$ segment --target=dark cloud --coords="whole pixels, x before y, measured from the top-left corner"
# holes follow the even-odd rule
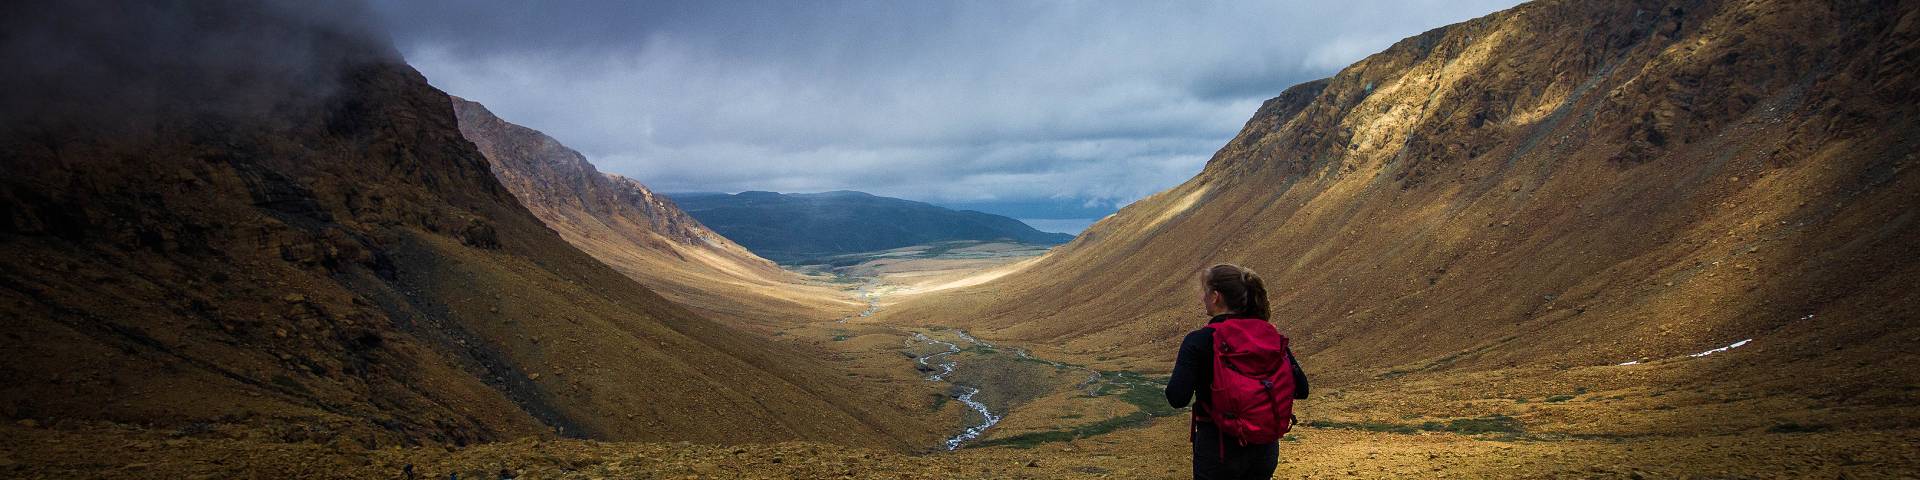
[[[257,121],[278,111],[312,105],[334,92],[340,73],[354,65],[397,62],[400,57],[380,32],[377,19],[363,5],[347,2],[322,6],[293,0],[206,0],[187,2],[134,2],[91,0],[8,2],[0,9],[0,92],[0,131],[58,128],[145,128],[162,115],[208,115]]]
[[[580,150],[602,167],[668,191],[815,191],[850,189],[941,203],[1098,205],[1105,210],[1173,185],[1196,173],[1210,154],[1234,134],[1262,101],[1297,83],[1325,76],[1403,37],[1510,6],[1515,0],[1306,1],[1241,4],[1170,2],[496,2],[391,0],[375,3],[408,60],[444,90],[480,101],[511,121],[537,128]]]

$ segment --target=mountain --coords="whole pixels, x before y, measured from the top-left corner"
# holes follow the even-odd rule
[[[1007,241],[1048,245],[1068,242],[1073,235],[1042,232],[1011,218],[968,210],[952,210],[925,203],[850,191],[801,194],[749,191],[736,194],[706,193],[674,194],[674,198],[687,212],[716,231],[767,258],[784,263],[803,263],[807,260],[840,254],[873,251],[952,240]]]
[[[1197,176],[1126,207],[1022,271],[982,285],[924,296],[882,312],[883,320],[967,327],[982,338],[1031,342],[1121,367],[1165,369],[1182,334],[1201,325],[1194,273],[1213,262],[1237,262],[1260,272],[1270,290],[1276,324],[1295,339],[1294,349],[1335,397],[1305,404],[1323,414],[1373,418],[1438,411],[1508,413],[1594,433],[1752,431],[1792,417],[1853,426],[1911,426],[1910,414],[1884,414],[1914,403],[1920,379],[1911,345],[1920,335],[1920,187],[1913,151],[1920,138],[1920,15],[1913,2],[1541,1],[1407,38],[1326,78],[1293,86],[1266,102]],[[1618,406],[1525,410],[1509,398],[1573,392],[1603,389]]]
[[[628,178],[598,171],[585,157],[541,132],[502,120],[479,103],[455,97],[452,102],[463,134],[486,156],[496,177],[524,205],[571,244],[646,286],[711,318],[751,327],[770,327],[799,318],[832,319],[864,308],[836,290],[811,284],[711,230],[681,210],[673,201]]]
[[[6,9],[0,59],[8,63],[0,138],[0,295],[0,345],[9,357],[0,370],[0,411],[12,422],[61,428],[148,429],[182,437],[241,438],[365,447],[411,444],[448,445],[559,434],[600,439],[767,442],[803,439],[898,448],[930,444],[938,437],[887,400],[901,387],[861,384],[803,350],[701,317],[568,244],[498,182],[487,159],[460,132],[451,99],[410,68],[351,5],[216,1],[104,9],[68,3]],[[688,221],[658,229],[666,239],[698,234]],[[741,255],[715,263],[756,266]]]

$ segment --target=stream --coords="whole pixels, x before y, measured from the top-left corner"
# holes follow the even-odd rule
[[[956,450],[962,443],[979,437],[1001,420],[987,405],[973,398],[980,392],[979,388],[966,385],[952,384],[964,392],[954,398],[980,415],[982,421],[945,440],[946,450]],[[914,357],[917,363],[931,373],[924,379],[936,382],[945,381],[957,366],[957,360],[940,360],[963,350],[954,343],[934,339],[917,331],[906,343],[911,349],[916,341],[926,344],[944,345],[945,350],[937,353]],[[867,303],[867,308],[863,311],[840,318],[835,323],[844,323],[855,317],[870,317],[878,311],[879,305],[874,289],[875,283],[870,281],[858,287],[859,297]],[[959,338],[973,345],[992,347],[993,345],[973,337],[962,330],[954,330]]]
[[[955,450],[964,442],[978,438],[1003,418],[997,415],[984,403],[973,398],[982,391],[977,387],[953,383],[945,379],[957,368],[958,361],[947,358],[963,350],[957,344],[932,338],[923,333],[917,332],[906,342],[908,348],[914,348],[915,342],[945,346],[944,350],[936,353],[915,357],[915,361],[929,373],[924,380],[936,382],[946,381],[963,392],[953,398],[979,414],[982,421],[945,440],[946,450]],[[880,308],[874,287],[876,282],[869,281],[858,288],[858,296],[868,304],[864,311],[840,318],[835,323],[844,323],[855,317],[871,317]],[[961,330],[953,330],[957,337],[972,345],[994,347],[991,343],[980,340]],[[1020,356],[1029,358],[1025,351],[1021,349]]]
[[[1002,417],[993,413],[984,403],[974,400],[974,396],[980,392],[979,388],[965,385],[953,384],[965,392],[954,398],[981,415],[981,422],[946,440],[946,450],[955,450],[964,442],[977,438],[1000,421]],[[907,343],[910,349],[915,341],[946,346],[945,351],[916,357],[916,361],[930,371],[938,371],[924,378],[929,381],[942,381],[957,368],[957,360],[938,361],[963,350],[956,344],[931,338],[923,333],[916,332]],[[992,346],[974,338],[962,331],[955,331],[960,338],[975,345]]]
[[[867,308],[856,314],[852,314],[842,317],[835,322],[837,323],[845,323],[856,316],[861,317],[870,317],[877,312],[879,307],[877,298],[872,290],[873,282],[869,282],[858,287],[859,295],[867,304]]]

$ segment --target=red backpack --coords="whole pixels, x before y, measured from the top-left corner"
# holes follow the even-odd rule
[[[1212,330],[1214,357],[1208,418],[1224,436],[1235,438],[1240,445],[1275,443],[1289,431],[1295,420],[1292,412],[1295,386],[1287,339],[1268,321],[1256,318],[1231,318],[1209,325]]]

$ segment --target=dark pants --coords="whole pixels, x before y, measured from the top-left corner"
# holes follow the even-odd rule
[[[1252,445],[1240,445],[1233,438],[1223,438],[1216,427],[1207,422],[1195,422],[1192,431],[1193,475],[1195,480],[1236,480],[1247,479],[1270,480],[1276,468],[1278,459],[1278,444]]]

